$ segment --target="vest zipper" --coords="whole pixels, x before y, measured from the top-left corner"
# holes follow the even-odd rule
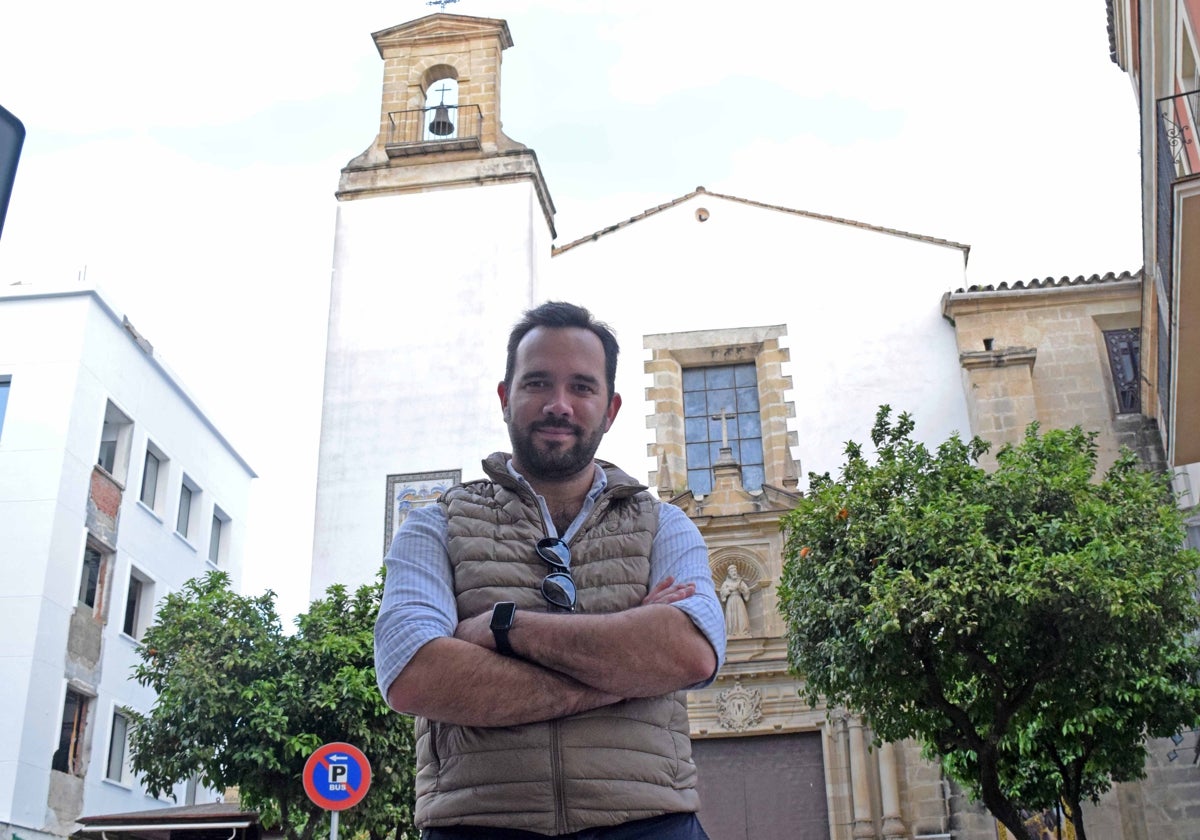
[[[565,834],[567,830],[565,795],[565,788],[562,769],[562,762],[560,738],[560,720],[551,720],[550,725],[550,739],[552,770],[552,780],[555,806],[556,834]]]

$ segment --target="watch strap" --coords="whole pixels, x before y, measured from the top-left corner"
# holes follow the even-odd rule
[[[500,602],[494,605],[490,626],[493,636],[497,652],[506,656],[514,656],[514,652],[508,640],[508,632],[512,625],[515,614],[515,604],[508,602]]]

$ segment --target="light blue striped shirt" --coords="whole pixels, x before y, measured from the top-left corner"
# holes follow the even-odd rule
[[[435,504],[412,511],[402,524],[385,559],[387,572],[379,617],[375,626],[375,657],[378,685],[386,697],[387,689],[420,648],[433,639],[453,636],[458,620],[451,565],[449,559],[446,515],[442,506]],[[669,576],[679,583],[695,583],[695,594],[673,605],[687,614],[714,647],[719,669],[725,658],[725,629],[723,612],[715,592],[704,542],[695,525],[681,509],[669,504],[660,505],[659,526],[651,546],[649,588]],[[597,466],[596,477],[581,510],[562,538],[569,541],[582,525],[607,485],[607,475]],[[559,536],[543,498],[536,495],[548,536]],[[531,491],[527,481],[513,470],[509,461],[509,472]],[[715,674],[691,688],[703,687],[711,682]]]

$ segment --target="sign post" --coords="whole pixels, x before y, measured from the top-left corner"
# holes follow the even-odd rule
[[[331,811],[330,840],[338,840],[339,811],[352,807],[362,801],[369,789],[371,778],[371,768],[366,756],[356,747],[341,741],[322,745],[307,758],[303,773],[304,790],[310,799],[321,808]]]

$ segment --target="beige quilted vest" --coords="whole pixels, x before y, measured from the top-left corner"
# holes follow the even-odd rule
[[[504,728],[463,727],[417,718],[417,827],[460,825],[507,827],[554,835],[699,808],[684,691],[664,696],[631,700],[554,721]],[[489,479],[467,483],[448,490],[440,500],[448,512],[450,557],[460,620],[491,610],[495,601],[514,600],[520,610],[546,610],[539,584],[550,569],[534,552],[534,543],[546,535],[536,503],[506,471],[508,456],[497,452],[483,463]],[[604,462],[609,484],[582,529],[571,541],[572,571],[578,590],[579,610],[592,613],[614,612],[636,606],[648,591],[650,549],[658,522],[658,502],[628,475]]]

